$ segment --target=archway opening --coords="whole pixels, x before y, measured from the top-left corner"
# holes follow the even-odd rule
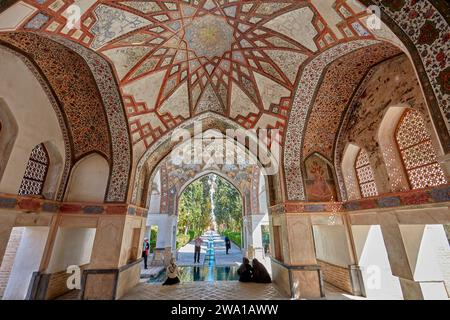
[[[209,173],[193,181],[183,189],[178,200],[178,216],[176,240],[177,249],[176,254],[177,263],[180,268],[180,279],[185,282],[196,281],[222,281],[237,280],[238,276],[236,271],[243,257],[242,249],[243,243],[243,200],[240,192],[231,182],[217,174]]]

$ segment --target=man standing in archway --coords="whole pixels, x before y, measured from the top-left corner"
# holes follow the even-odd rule
[[[203,241],[202,240],[200,236],[196,236],[198,237],[195,240],[195,246],[194,259],[194,263],[200,263],[200,259],[201,247]]]
[[[147,261],[150,247],[148,238],[145,238],[144,240],[142,252],[142,256],[144,259],[144,269],[147,269]]]
[[[225,238],[226,254],[229,254],[229,250],[231,249],[231,241],[227,235]]]

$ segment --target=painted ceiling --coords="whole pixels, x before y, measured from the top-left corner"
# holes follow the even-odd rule
[[[141,150],[147,149],[162,135],[182,122],[198,114],[210,111],[227,117],[246,128],[278,128],[283,137],[292,98],[295,92],[298,73],[303,63],[336,43],[357,38],[372,37],[360,20],[365,15],[356,1],[248,1],[226,0],[142,1],[44,0],[25,0],[15,9],[24,17],[13,29],[59,34],[100,53],[112,63],[121,88],[132,137],[132,143]],[[79,25],[69,29],[73,10],[70,4],[76,4],[80,9],[81,19]]]
[[[304,199],[301,172],[301,157],[317,151],[330,159],[341,117],[363,76],[376,64],[401,52],[385,42],[391,43],[411,53],[416,65],[424,67],[418,73],[430,86],[424,86],[441,137],[448,148],[448,97],[448,77],[450,58],[445,55],[450,45],[448,38],[449,26],[442,14],[429,1],[345,0],[160,0],[138,1],[54,0],[23,0],[5,2],[12,7],[0,13],[0,33],[15,31],[37,33],[64,45],[84,58],[97,82],[104,79],[105,65],[93,54],[97,53],[111,64],[123,100],[120,104],[112,93],[115,81],[99,86],[108,121],[113,158],[122,157],[116,168],[131,167],[129,150],[124,147],[128,140],[119,115],[124,107],[133,146],[134,164],[139,160],[138,171],[143,168],[142,159],[148,159],[148,151],[159,149],[174,127],[195,121],[200,114],[247,128],[279,129],[284,158],[283,163],[287,177],[287,197],[292,200]],[[391,26],[378,29],[368,29],[366,7],[360,3],[379,5],[388,19],[383,19]],[[124,193],[128,182],[123,179],[113,189]],[[78,10],[81,18],[73,27]],[[16,47],[30,46],[18,43]]]

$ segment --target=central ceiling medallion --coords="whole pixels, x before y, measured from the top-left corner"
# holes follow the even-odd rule
[[[205,15],[201,17],[195,18],[191,24],[186,27],[185,38],[191,50],[193,50],[198,57],[204,56],[211,60],[215,57],[222,57],[225,52],[229,51],[234,40],[233,37],[233,28],[228,24],[224,18],[211,15]]]

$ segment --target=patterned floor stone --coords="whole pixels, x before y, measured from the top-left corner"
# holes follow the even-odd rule
[[[279,300],[288,298],[278,291],[274,284],[241,283],[237,281],[219,281],[217,282],[197,282],[183,283],[179,285],[171,286],[163,286],[159,284],[150,284],[140,283],[121,299],[125,300],[215,300],[227,300],[231,299],[240,300]]]
[[[163,286],[159,284],[155,284],[141,283],[127,293],[121,300],[287,300],[291,298],[286,295],[274,284],[243,283],[236,281],[219,281],[215,282],[197,282],[183,283],[173,286]],[[365,298],[351,295],[325,282],[324,285],[325,297],[320,300],[364,300]]]

